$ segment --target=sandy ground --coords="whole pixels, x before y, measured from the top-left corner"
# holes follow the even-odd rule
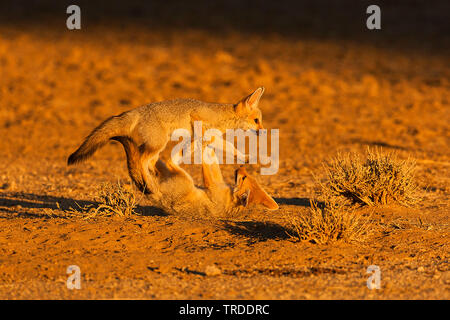
[[[449,249],[450,143],[449,129],[450,79],[448,52],[426,47],[401,49],[390,46],[342,39],[284,36],[278,33],[262,34],[232,30],[218,35],[201,29],[161,30],[128,25],[117,27],[95,25],[77,32],[69,32],[62,27],[36,28],[18,23],[0,26],[0,299],[77,299],[81,298],[212,299],[450,299]],[[143,214],[129,219],[99,218],[86,221],[67,212],[79,205],[95,204],[97,186],[106,181],[128,180],[124,154],[119,144],[110,143],[85,164],[68,168],[66,158],[99,122],[107,117],[146,103],[179,97],[189,97],[212,102],[235,102],[260,85],[265,85],[266,92],[260,103],[266,128],[280,128],[280,170],[275,176],[260,176],[258,166],[250,166],[249,170],[281,206],[275,213],[255,208],[238,220],[209,223],[164,215],[152,209],[145,199],[140,200],[139,212]],[[389,151],[395,150],[401,158],[417,158],[417,179],[421,201],[413,209],[395,206],[370,208],[374,227],[373,236],[361,243],[320,245],[295,241],[287,235],[287,214],[308,214],[309,200],[314,196],[315,182],[313,176],[324,177],[322,163],[339,152],[363,151],[368,146],[380,146]],[[82,275],[82,290],[68,290],[66,286],[68,265],[79,265]],[[368,290],[366,268],[377,264],[381,270],[381,290]],[[224,177],[231,182],[234,165],[223,166]],[[221,271],[220,275],[208,275],[206,269],[214,265]],[[201,181],[199,168],[189,168],[197,182]]]

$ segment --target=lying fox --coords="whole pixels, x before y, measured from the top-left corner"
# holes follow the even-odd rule
[[[192,177],[180,167],[181,155],[170,158],[166,163],[159,158],[155,164],[156,174],[155,178],[157,191],[152,192],[149,196],[157,206],[166,211],[177,214],[182,214],[191,212],[206,217],[226,217],[238,213],[251,204],[260,204],[271,210],[277,210],[278,206],[274,199],[267,194],[254,178],[247,173],[243,166],[235,171],[235,186],[231,187],[224,182],[214,149],[211,149],[209,155],[210,159],[202,162],[202,168],[204,188],[202,189],[195,186]],[[114,137],[113,139],[120,142],[123,146],[126,153],[129,172],[135,172],[142,169],[135,166],[140,163],[139,159],[141,152],[135,142],[128,137]],[[136,175],[130,175],[133,180]],[[140,184],[134,181],[137,186]]]
[[[104,145],[111,139],[119,137],[128,137],[138,146],[136,151],[140,156],[132,157],[133,161],[138,161],[131,167],[136,168],[129,172],[137,186],[146,193],[150,193],[158,188],[155,179],[155,167],[161,152],[170,140],[170,136],[173,131],[180,128],[188,130],[192,133],[194,121],[202,121],[204,129],[214,128],[224,132],[228,129],[256,130],[263,129],[261,112],[258,107],[259,101],[265,89],[262,86],[236,104],[228,104],[208,103],[190,99],[181,99],[159,102],[139,107],[110,118],[106,120],[93,130],[76,151],[68,157],[68,165],[81,162],[87,159],[99,148]]]

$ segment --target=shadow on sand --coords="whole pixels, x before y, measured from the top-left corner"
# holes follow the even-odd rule
[[[60,210],[66,212],[75,210],[83,212],[83,208],[93,207],[97,207],[100,203],[94,201],[84,200],[77,200],[69,198],[46,195],[38,195],[30,193],[13,192],[11,193],[0,193],[0,211],[11,213],[19,213],[19,215],[31,217],[47,217],[48,215],[30,212],[25,212],[23,213],[18,210],[13,210],[14,208],[18,209],[22,208],[29,209],[45,209]],[[143,206],[137,205],[136,212],[144,216],[166,216],[166,214],[158,208],[150,206]]]
[[[270,222],[248,221],[225,221],[224,224],[224,229],[230,233],[236,235],[244,236],[258,241],[275,240],[285,240],[290,238],[288,233],[288,229],[276,223]]]
[[[310,199],[308,198],[301,198],[296,197],[292,198],[274,198],[275,201],[280,205],[290,205],[306,207],[310,207]]]

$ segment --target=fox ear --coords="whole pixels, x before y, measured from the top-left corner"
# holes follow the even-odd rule
[[[252,110],[258,107],[259,101],[265,90],[264,87],[260,87],[257,89],[251,94],[240,101],[236,106],[236,112],[242,112],[246,110]]]
[[[258,106],[260,98],[261,98],[265,90],[265,88],[264,87],[260,87],[257,89],[250,95],[245,99],[246,106],[252,109],[256,108]]]
[[[255,180],[252,179],[250,180],[251,184],[251,188],[250,188],[252,191],[250,195],[248,200],[248,204],[254,203],[256,204],[260,204],[264,206],[270,210],[276,210],[280,207],[278,205],[273,198],[269,195],[267,193]]]
[[[261,189],[262,192],[258,192],[261,190],[253,190],[253,191],[247,202],[249,204],[253,203],[260,204],[262,205],[270,210],[277,210],[279,207],[275,200],[264,191]]]

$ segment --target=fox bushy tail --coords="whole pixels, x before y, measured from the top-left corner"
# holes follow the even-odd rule
[[[124,112],[123,114],[116,116],[111,117],[106,120],[93,130],[76,151],[69,156],[68,161],[68,165],[70,165],[82,162],[89,158],[98,149],[107,143],[111,139],[114,137],[128,135],[131,124],[129,119]]]

